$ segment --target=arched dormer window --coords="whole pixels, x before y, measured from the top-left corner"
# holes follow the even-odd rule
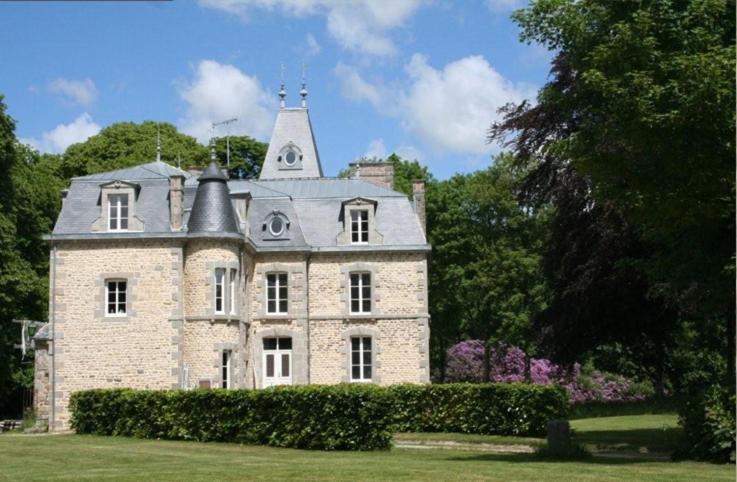
[[[267,216],[262,225],[263,239],[266,240],[273,240],[288,239],[289,234],[290,222],[286,215],[279,211],[274,211]]]
[[[279,169],[293,170],[302,169],[303,154],[300,148],[295,144],[289,141],[281,150],[277,160],[279,164]]]

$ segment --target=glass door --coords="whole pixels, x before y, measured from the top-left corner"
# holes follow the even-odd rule
[[[291,371],[292,347],[292,339],[288,337],[281,338],[263,338],[263,388],[276,385],[291,385],[292,381]]]

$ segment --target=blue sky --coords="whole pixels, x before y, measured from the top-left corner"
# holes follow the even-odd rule
[[[17,120],[17,136],[43,151],[58,152],[115,122],[152,120],[172,123],[206,143],[211,122],[239,117],[229,131],[268,141],[277,107],[281,67],[284,63],[288,105],[298,106],[302,64],[307,64],[308,104],[325,173],[333,176],[352,159],[365,155],[382,157],[393,152],[422,161],[439,178],[488,166],[499,147],[485,144],[484,134],[501,104],[531,99],[548,77],[550,54],[539,46],[519,43],[517,27],[508,17],[520,4],[518,0],[453,1],[433,0],[180,0],[172,2],[0,2],[0,35],[0,88],[11,115]]]

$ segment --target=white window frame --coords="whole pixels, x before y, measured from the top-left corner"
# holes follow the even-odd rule
[[[368,271],[354,271],[349,273],[349,291],[348,295],[349,311],[352,314],[371,314],[373,310],[373,298],[372,273]],[[354,300],[358,300],[358,312],[353,309]],[[369,290],[369,295],[367,299],[364,295],[364,290],[367,286]],[[364,301],[368,301],[369,305],[369,310],[364,310]],[[354,298],[354,287],[358,289],[358,297]],[[358,285],[354,285],[354,276],[357,276]],[[364,277],[368,275],[368,284],[366,284]]]
[[[106,317],[124,317],[128,316],[128,283],[127,279],[109,279],[105,280],[105,303],[104,312]],[[115,299],[112,304],[114,307],[114,312],[110,312],[111,303],[110,298],[111,291],[110,288],[113,283],[115,284],[115,289],[113,292],[115,295]],[[120,290],[120,283],[125,283],[125,290]],[[122,293],[125,299],[121,304],[120,300],[120,294]],[[123,311],[119,310],[121,305],[123,306]]]
[[[234,268],[229,269],[229,280],[230,314],[232,315],[236,315],[238,311],[238,271]]]
[[[130,223],[130,200],[128,194],[118,193],[112,193],[107,195],[108,207],[108,231],[115,232],[126,232]],[[122,207],[126,207],[126,217],[121,216]],[[121,225],[124,219],[127,227],[122,228]],[[116,228],[113,227],[113,221],[115,221]],[[125,200],[125,206],[123,206],[123,200]]]
[[[220,367],[221,373],[221,388],[230,389],[232,388],[232,358],[233,352],[229,349],[221,351],[221,363]]]
[[[291,385],[293,382],[293,341],[292,337],[286,336],[277,336],[262,338],[263,350],[263,388],[278,385]],[[274,366],[274,372],[272,376],[268,376],[267,368],[268,364],[268,358],[273,356]],[[276,348],[272,349],[266,349],[264,341],[268,339],[276,339]],[[290,348],[284,348],[282,345],[282,340],[290,339]],[[284,375],[284,360],[286,356],[287,362],[287,375]]]
[[[265,311],[267,315],[287,315],[289,311],[289,278],[288,273],[282,272],[270,272],[265,274],[266,279],[265,300]],[[270,280],[273,276],[275,282],[273,286],[275,296],[273,300],[269,299],[269,291],[272,286]],[[274,301],[275,311],[271,311],[269,307],[269,301]],[[282,301],[286,301],[286,310],[282,311],[281,308]],[[286,289],[286,296],[282,299],[281,294],[282,288]],[[281,277],[284,276],[284,283],[282,286]]]
[[[364,335],[350,336],[350,381],[354,383],[372,383],[374,375],[373,352],[375,343],[371,336]],[[359,367],[359,378],[354,377],[354,373],[353,368]],[[354,340],[359,340],[359,344],[358,351],[354,349],[353,344]],[[353,355],[358,352],[359,358],[358,364],[354,363]],[[366,339],[370,340],[370,347],[366,350],[365,343]],[[365,369],[368,368],[370,372],[370,377],[365,377]],[[368,354],[368,363],[366,363],[366,354]]]
[[[213,308],[215,314],[225,314],[225,292],[226,268],[215,268],[214,273],[214,279]],[[217,308],[219,303],[219,309]]]
[[[358,208],[349,210],[350,216],[350,240],[351,244],[369,244],[369,233],[370,229],[369,222],[369,213],[368,209],[359,209]],[[354,240],[354,234],[357,234],[357,241]]]

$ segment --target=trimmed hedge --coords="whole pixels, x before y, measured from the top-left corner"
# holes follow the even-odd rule
[[[180,439],[263,444],[280,447],[328,450],[364,450],[389,449],[391,442],[391,400],[388,391],[374,386],[345,384],[330,386],[300,386],[280,387],[264,390],[233,390],[151,391],[124,389],[106,389],[77,392],[72,395],[70,408],[72,412],[71,425],[79,433],[102,435],[117,435],[144,438]]]
[[[455,432],[476,434],[517,435],[535,436],[545,434],[547,422],[554,419],[565,418],[569,406],[568,397],[564,389],[558,386],[517,383],[490,383],[486,384],[464,383],[433,385],[397,385],[389,387],[394,403],[394,430],[401,432]]]
[[[71,424],[77,433],[204,441],[235,442],[307,449],[334,450],[372,450],[390,448],[392,432],[453,432],[508,435],[540,435],[545,433],[547,421],[565,416],[568,405],[567,395],[561,387],[516,383],[480,384],[458,383],[442,385],[399,385],[383,388],[371,385],[353,384],[276,387],[264,390],[197,390],[152,391],[125,389],[103,389],[75,392],[71,399]]]

